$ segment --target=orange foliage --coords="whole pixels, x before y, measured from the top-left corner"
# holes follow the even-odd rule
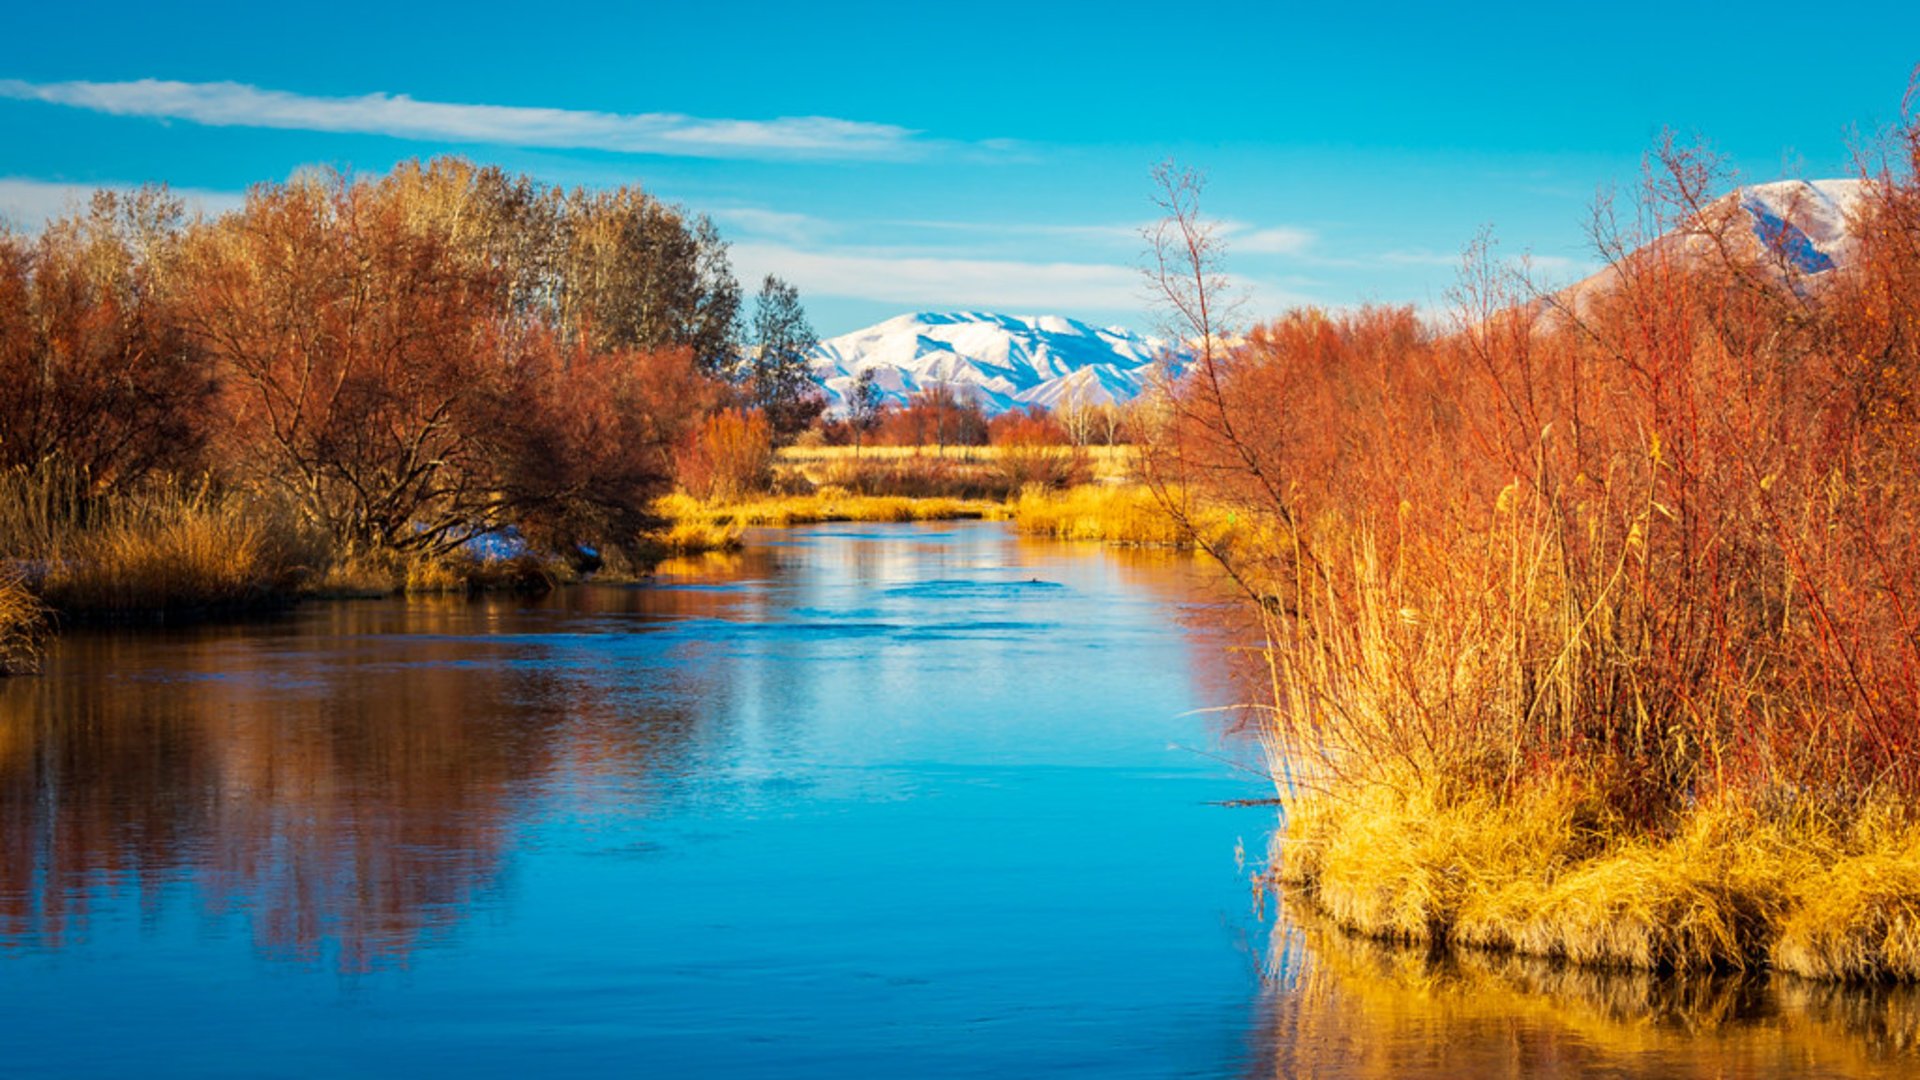
[[[179,207],[156,189],[127,196],[99,193],[87,213],[54,222],[35,240],[0,234],[0,386],[0,466],[36,471],[57,458],[104,486],[132,483],[151,471],[193,464],[205,430],[203,412],[213,382],[196,344],[185,333],[173,309],[167,276],[171,231],[178,227]]]
[[[989,443],[994,446],[1064,446],[1072,441],[1067,430],[1052,413],[1043,406],[1034,405],[1023,409],[1012,409],[993,418],[988,425]]]
[[[900,446],[935,445],[943,447],[948,445],[967,446],[986,445],[988,441],[988,425],[982,409],[974,399],[944,384],[937,384],[923,389],[913,395],[905,407],[885,409],[878,417],[875,444]]]
[[[1459,327],[1443,334],[1403,309],[1291,313],[1196,366],[1163,401],[1144,467],[1177,513],[1196,497],[1270,530],[1270,546],[1217,552],[1271,618],[1277,647],[1344,659],[1283,704],[1279,731],[1290,746],[1324,746],[1337,728],[1348,741],[1335,769],[1448,768],[1470,783],[1511,784],[1576,763],[1615,786],[1626,813],[1653,813],[1719,789],[1820,801],[1920,793],[1920,526],[1913,455],[1920,442],[1914,380],[1920,359],[1920,191],[1910,171],[1883,177],[1860,220],[1860,257],[1818,287],[1782,276],[1775,262],[1731,232],[1746,225],[1708,199],[1719,179],[1710,159],[1667,147],[1643,194],[1641,231],[1629,234],[1601,216],[1603,247],[1616,253],[1607,288],[1578,298],[1534,296],[1479,250],[1462,285]],[[1359,695],[1392,706],[1363,724],[1352,718]]]
[[[679,478],[689,494],[699,499],[732,500],[769,488],[773,459],[773,429],[764,414],[756,410],[728,409],[711,414],[683,447],[679,461]]]

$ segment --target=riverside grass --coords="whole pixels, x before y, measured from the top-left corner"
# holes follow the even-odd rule
[[[708,503],[680,493],[664,497],[655,503],[655,511],[672,523],[666,531],[652,535],[664,537],[681,536],[685,545],[674,554],[689,554],[738,546],[740,529],[756,526],[782,526],[832,522],[901,522],[978,519],[998,516],[1000,504],[991,500],[958,498],[857,495],[829,486],[805,495],[772,495],[744,500]],[[702,540],[712,540],[713,546],[703,548],[690,545]]]
[[[32,476],[18,470],[0,474],[0,548],[19,562],[11,568],[0,565],[9,593],[21,591],[54,621],[113,621],[192,618],[281,607],[304,597],[375,597],[407,592],[469,591],[548,584],[565,574],[564,566],[532,558],[502,559],[341,550],[283,506],[198,484],[166,480],[111,498],[94,495],[86,476],[63,469]],[[0,646],[18,667],[26,645]],[[21,634],[0,632],[0,641],[21,642]]]
[[[26,584],[24,575],[14,570],[0,568],[0,677],[30,673],[37,670],[44,633],[45,613],[43,606]]]

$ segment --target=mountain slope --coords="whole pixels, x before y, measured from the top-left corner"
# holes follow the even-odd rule
[[[1789,286],[1804,288],[1818,283],[1826,273],[1849,262],[1857,245],[1851,230],[1869,193],[1869,181],[1854,179],[1780,181],[1741,187],[1704,207],[1694,224],[1659,237],[1640,251],[1678,252],[1684,257],[1711,258],[1722,236],[1735,255],[1760,256]],[[1610,266],[1558,293],[1558,304],[1578,314],[1595,297],[1613,290],[1620,272]]]
[[[1094,405],[1132,399],[1144,389],[1164,349],[1161,343],[1116,327],[1100,328],[1059,316],[1011,316],[976,312],[904,314],[871,327],[822,341],[809,361],[814,378],[827,391],[831,411],[844,411],[846,395],[862,371],[873,369],[875,382],[889,402],[904,403],[915,391],[944,384],[976,398],[990,414],[1034,404],[1052,407],[1070,399]]]

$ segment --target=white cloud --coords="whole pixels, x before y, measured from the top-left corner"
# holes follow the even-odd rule
[[[742,280],[756,280],[764,273],[774,273],[796,285],[802,294],[857,299],[935,308],[974,308],[1026,312],[1113,311],[1142,308],[1146,293],[1140,272],[1132,266],[1091,263],[1044,263],[994,259],[949,258],[856,251],[812,251],[779,244],[743,243],[733,246],[731,256]]]
[[[1244,253],[1248,254],[1305,255],[1316,241],[1316,235],[1312,231],[1301,228],[1286,226],[1264,228],[1251,228],[1235,223],[1222,223],[1221,234],[1225,241],[1228,254]]]
[[[106,182],[98,184],[84,184],[17,177],[0,177],[0,219],[16,228],[36,230],[51,219],[84,210],[96,190],[105,189],[123,192],[134,190],[139,184],[124,182]],[[215,214],[239,207],[244,201],[244,193],[175,187],[170,193],[184,202],[189,210]]]
[[[1144,231],[1152,228],[1152,222],[1133,224],[1056,224],[975,222],[911,219],[881,223],[894,227],[1018,237],[1064,238],[1125,243],[1137,247],[1142,241]]]
[[[716,221],[752,236],[768,238],[791,244],[814,242],[825,235],[840,231],[840,225],[808,214],[749,207],[716,208],[707,213]]]
[[[231,126],[382,135],[407,139],[717,158],[893,158],[915,156],[930,147],[915,131],[893,125],[815,116],[752,120],[695,117],[672,113],[623,114],[569,109],[419,101],[404,94],[373,93],[349,97],[312,96],[230,82],[195,83],[149,79],[114,82],[73,81],[42,83],[0,78],[0,97],[68,106],[112,115],[184,120],[210,126]]]
[[[753,281],[770,272],[795,285],[803,295],[862,300],[932,310],[988,310],[1027,314],[1133,313],[1132,318],[1153,321],[1153,300],[1143,272],[1135,265],[1077,262],[1033,262],[1001,259],[954,258],[871,249],[810,250],[776,243],[736,243],[730,253],[740,280]],[[1240,299],[1248,312],[1273,313],[1311,300],[1285,282],[1238,277],[1224,299]]]

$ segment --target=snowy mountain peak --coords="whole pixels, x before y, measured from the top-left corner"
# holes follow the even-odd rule
[[[870,369],[886,400],[903,404],[914,392],[944,384],[979,401],[990,414],[1034,404],[1052,407],[1069,400],[1092,405],[1128,400],[1140,393],[1165,350],[1163,343],[1116,327],[1097,328],[1080,321],[1056,315],[1020,316],[980,312],[922,312],[897,316],[868,328],[822,341],[809,361],[816,381],[826,390],[832,411],[844,411],[846,395],[862,372]]]
[[[1852,260],[1857,244],[1853,231],[1871,189],[1871,181],[1855,179],[1777,181],[1740,187],[1703,207],[1696,222],[1657,238],[1640,251],[1676,253],[1685,258],[1720,258],[1716,236],[1735,246],[1749,245],[1749,254],[1764,254],[1787,283],[1796,288],[1817,287],[1827,272]],[[1610,266],[1559,292],[1558,305],[1574,312],[1584,311],[1596,298],[1612,293],[1619,282],[1620,269]]]

